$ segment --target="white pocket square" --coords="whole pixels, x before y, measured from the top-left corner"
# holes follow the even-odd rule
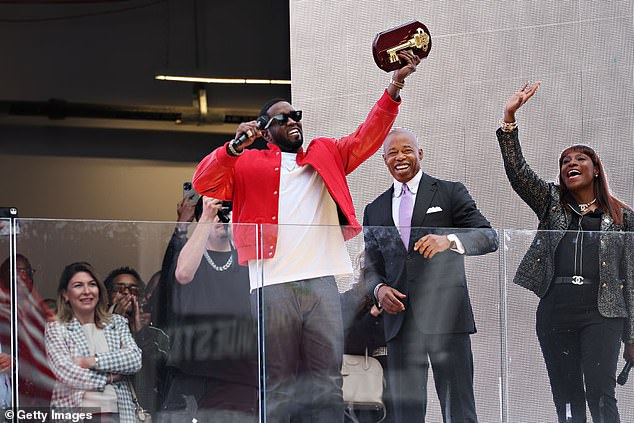
[[[438,206],[433,206],[435,207],[430,207],[426,212],[426,214],[428,214],[440,212],[442,211],[442,208]]]

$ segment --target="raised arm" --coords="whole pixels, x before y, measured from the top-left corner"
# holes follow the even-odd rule
[[[69,346],[65,341],[65,327],[60,322],[49,322],[45,329],[45,346],[51,369],[59,382],[72,388],[83,390],[102,391],[107,383],[107,375],[89,369],[83,368],[77,364],[71,356],[71,352]]]
[[[229,154],[226,149],[229,143],[224,144],[226,145],[217,148],[202,160],[197,166],[192,181],[194,188],[200,195],[204,195],[225,200],[231,200],[233,192],[234,178],[234,168],[237,162],[241,158]]]
[[[400,103],[400,92],[405,83],[405,79],[415,71],[421,59],[409,50],[398,52],[399,59],[406,65],[396,70],[392,74],[384,95],[375,105],[368,115],[365,121],[357,128],[355,132],[338,140],[336,144],[343,162],[345,174],[349,174],[378,150],[382,144],[391,128],[397,116]]]
[[[179,254],[175,274],[177,282],[182,285],[189,284],[193,279],[200,265],[203,254],[210,234],[213,229],[217,214],[222,205],[222,201],[209,197],[203,197],[203,208],[200,220],[193,231],[191,236]]]
[[[549,206],[549,200],[550,184],[538,176],[525,161],[519,141],[515,118],[516,111],[532,97],[541,83],[538,82],[529,87],[528,82],[505,102],[504,121],[496,133],[501,151],[507,176],[512,187],[524,202],[541,218]]]

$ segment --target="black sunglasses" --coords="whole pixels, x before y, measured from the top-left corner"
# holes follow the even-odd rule
[[[268,129],[273,121],[276,121],[279,126],[286,125],[286,124],[290,118],[297,122],[301,121],[302,117],[302,110],[295,110],[288,113],[280,114],[271,117],[264,129]]]

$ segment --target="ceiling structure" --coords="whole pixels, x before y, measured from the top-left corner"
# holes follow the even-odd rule
[[[155,76],[161,74],[212,77],[290,80],[289,21],[289,2],[277,0],[250,1],[180,0],[98,0],[0,1],[0,43],[3,59],[0,68],[0,133],[4,153],[22,154],[144,158],[161,160],[196,161],[206,152],[230,138],[239,122],[255,118],[261,104],[271,97],[290,97],[290,85],[206,84],[155,80]]]

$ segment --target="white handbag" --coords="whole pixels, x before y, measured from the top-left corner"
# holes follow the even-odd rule
[[[369,356],[366,348],[366,355],[352,355],[344,354],[341,372],[343,377],[343,398],[346,408],[346,414],[353,422],[357,421],[354,410],[365,409],[371,409],[383,411],[383,416],[378,422],[382,421],[385,417],[386,412],[382,397],[385,383],[382,366],[378,360]]]

